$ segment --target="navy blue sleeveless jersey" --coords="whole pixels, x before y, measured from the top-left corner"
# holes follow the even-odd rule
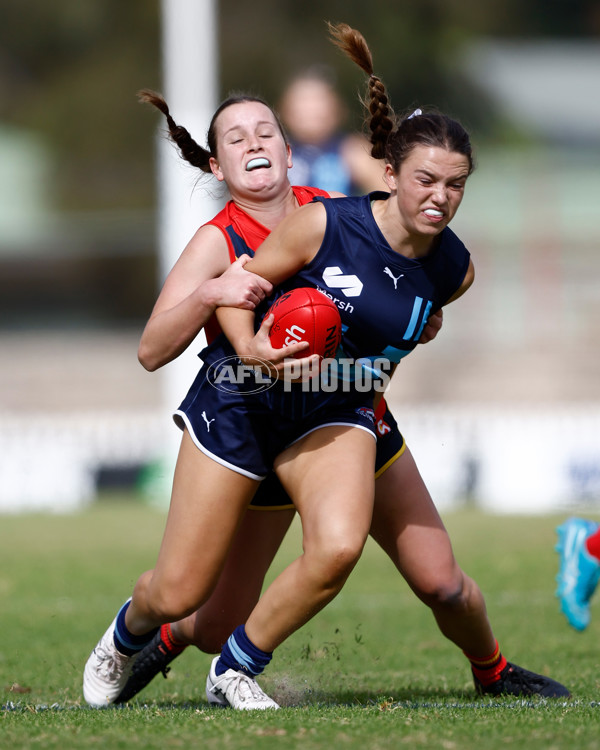
[[[470,262],[470,254],[458,237],[447,227],[436,238],[433,249],[426,257],[409,259],[392,250],[379,228],[372,214],[371,201],[388,198],[388,193],[372,193],[365,196],[330,199],[314,198],[323,203],[327,213],[327,223],[323,244],[312,261],[278,288],[275,295],[266,303],[265,309],[281,294],[293,288],[305,286],[315,287],[334,300],[340,312],[343,328],[341,356],[373,360],[380,358],[396,363],[415,348],[429,316],[448,302],[464,280]]]

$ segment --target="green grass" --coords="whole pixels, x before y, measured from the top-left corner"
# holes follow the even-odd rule
[[[583,635],[570,630],[559,613],[553,593],[556,564],[554,527],[561,517],[494,517],[470,511],[447,514],[445,519],[460,563],[483,588],[494,630],[506,657],[530,669],[550,675],[570,686],[574,698],[568,702],[506,699],[483,700],[475,697],[466,660],[458,650],[440,635],[428,609],[418,602],[377,547],[369,542],[362,560],[338,599],[279,648],[260,684],[287,707],[276,713],[248,714],[209,709],[204,699],[204,680],[211,657],[189,649],[175,663],[166,681],[159,677],[129,706],[98,711],[82,704],[81,675],[87,656],[141,571],[153,566],[164,524],[164,514],[125,497],[101,500],[84,513],[66,516],[0,516],[0,691],[0,747],[5,748],[200,748],[225,750],[243,748],[414,748],[519,748],[538,749],[600,747],[599,637],[600,612]],[[297,554],[300,543],[297,526],[273,566],[276,570]]]

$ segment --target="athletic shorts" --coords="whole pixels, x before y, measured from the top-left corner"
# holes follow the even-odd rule
[[[395,419],[383,398],[376,413],[376,428],[377,440],[375,478],[381,476],[404,452],[406,445]],[[293,503],[274,472],[270,472],[261,483],[250,504],[250,509],[267,511],[294,508]]]
[[[205,361],[186,397],[173,416],[179,428],[187,428],[196,446],[204,453],[219,463],[252,479],[263,480],[272,470],[274,460],[283,450],[316,429],[336,425],[350,425],[364,430],[376,438],[375,415],[372,406],[372,394],[356,392],[314,392],[303,389],[302,384],[287,384],[278,380],[270,381],[261,375],[245,370],[241,378],[238,370],[239,360],[221,349],[217,356]],[[230,359],[226,370],[220,364]]]

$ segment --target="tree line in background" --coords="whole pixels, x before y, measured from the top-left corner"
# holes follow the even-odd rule
[[[59,0],[51,4],[44,0],[0,1],[0,129],[19,128],[38,134],[49,148],[54,162],[53,200],[58,207],[72,209],[148,208],[155,200],[153,153],[157,116],[137,103],[135,94],[141,87],[161,88],[160,51],[160,0]],[[460,71],[464,47],[477,37],[597,37],[600,33],[600,6],[597,0],[408,0],[325,0],[316,3],[297,0],[219,0],[220,88],[223,97],[231,90],[249,90],[275,103],[287,78],[312,63],[325,63],[336,71],[340,90],[350,104],[355,103],[353,127],[361,124],[357,94],[363,91],[364,80],[327,40],[326,20],[347,22],[363,31],[373,51],[376,70],[387,84],[394,106],[400,110],[415,103],[438,106],[463,120],[481,138],[498,140],[511,135],[482,91],[475,90]],[[203,29],[197,29],[198,45],[203,43]],[[190,86],[194,86],[194,71],[189,71]]]

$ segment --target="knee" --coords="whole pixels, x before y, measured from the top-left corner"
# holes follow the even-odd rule
[[[473,599],[473,590],[476,585],[460,569],[457,574],[446,576],[441,576],[428,581],[416,592],[421,600],[434,610],[444,610],[455,613],[465,613],[470,610]]]
[[[312,554],[308,553],[307,557],[310,565],[320,578],[324,587],[329,588],[337,588],[341,587],[359,560],[364,544],[365,539],[355,539],[345,538],[343,539],[328,539],[326,548]]]
[[[201,594],[197,591],[184,586],[165,585],[164,582],[151,581],[148,587],[146,600],[148,608],[156,619],[162,622],[175,622],[184,618],[196,611],[202,602]]]

